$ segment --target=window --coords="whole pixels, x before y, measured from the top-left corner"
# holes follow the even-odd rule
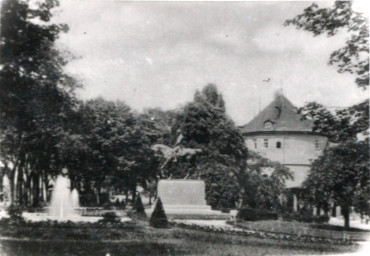
[[[257,139],[253,139],[254,147],[255,148],[257,148]]]
[[[264,147],[267,148],[268,148],[268,139],[264,139]]]
[[[281,148],[281,143],[282,142],[278,141],[276,143],[276,148]]]
[[[315,149],[320,149],[319,141],[317,138],[315,141]]]

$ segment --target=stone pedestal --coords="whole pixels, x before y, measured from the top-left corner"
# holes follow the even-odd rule
[[[204,206],[206,205],[205,194],[205,185],[204,181],[200,180],[193,180],[176,179],[172,180],[159,180],[157,190],[158,197],[160,197],[164,205],[191,205]]]
[[[157,192],[157,196],[161,198],[166,215],[173,218],[180,219],[189,219],[193,218],[200,219],[225,219],[229,218],[229,214],[222,213],[219,211],[214,211],[206,204],[205,195],[205,183],[201,180],[194,180],[174,179],[172,180],[160,180],[158,183]],[[155,205],[146,212],[150,215],[154,209]]]

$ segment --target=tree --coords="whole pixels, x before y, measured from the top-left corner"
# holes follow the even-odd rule
[[[66,163],[72,183],[78,184],[82,184],[85,191],[90,192],[94,191],[97,200],[97,204],[100,204],[100,191],[104,187],[127,193],[131,191],[133,202],[135,201],[136,188],[137,184],[146,184],[146,180],[155,176],[155,165],[153,152],[150,148],[151,144],[150,134],[146,133],[146,129],[143,125],[139,116],[133,114],[131,110],[127,105],[120,101],[114,102],[105,100],[101,98],[96,99],[90,100],[80,106],[79,112],[75,119],[71,119],[71,133],[66,134],[58,145],[60,161]]]
[[[190,178],[198,178],[198,175],[205,180],[206,186],[206,198],[213,208],[230,208],[235,207],[240,197],[239,193],[244,190],[244,186],[235,186],[235,178],[230,173],[237,173],[236,177],[241,177],[245,169],[247,153],[243,138],[237,128],[225,112],[225,105],[221,95],[217,90],[216,85],[208,84],[201,92],[197,91],[194,97],[194,101],[186,105],[178,115],[173,130],[180,130],[184,137],[182,144],[186,147],[202,149],[203,153],[198,154],[195,163],[191,164],[185,163],[176,163],[176,168],[173,169],[173,177],[179,178],[183,178],[190,172]]]
[[[293,25],[297,28],[312,32],[315,36],[323,34],[330,36],[336,35],[340,29],[345,29],[350,33],[350,37],[346,42],[345,46],[333,52],[330,57],[329,64],[338,66],[338,72],[341,73],[345,72],[355,74],[356,78],[355,82],[360,87],[365,88],[369,86],[369,45],[368,41],[369,37],[369,31],[368,20],[361,14],[352,10],[352,1],[336,1],[333,7],[329,8],[318,8],[318,5],[314,3],[309,7],[304,10],[303,14],[299,14],[294,18],[286,21],[284,25]]]
[[[275,162],[263,157],[257,153],[249,150],[248,155],[247,167],[248,183],[246,194],[246,203],[249,207],[272,210],[279,210],[282,205],[279,196],[283,194],[285,190],[285,184],[286,180],[294,178],[290,170],[286,167],[278,162]]]
[[[352,206],[361,206],[357,203],[363,199],[368,200],[370,197],[370,186],[369,149],[368,142],[352,142],[342,143],[325,151],[323,155],[313,162],[310,172],[303,186],[309,191],[312,202],[332,202],[336,205],[341,206],[342,211],[345,221],[345,228],[349,229],[349,214]],[[365,205],[365,211],[368,207],[368,201]]]
[[[50,24],[51,10],[58,5],[58,1],[48,0],[37,3],[37,7],[33,9],[29,6],[29,2],[20,0],[10,1],[2,1],[1,12],[1,39],[0,82],[1,86],[0,95],[0,108],[2,139],[2,157],[5,162],[12,163],[13,167],[10,172],[11,194],[12,202],[17,201],[21,204],[27,204],[29,199],[33,199],[33,204],[37,205],[42,194],[40,190],[40,180],[51,174],[60,167],[56,145],[67,126],[68,114],[73,111],[76,101],[72,92],[77,85],[75,80],[64,73],[63,68],[67,61],[58,50],[54,49],[54,43],[60,33],[67,31],[67,26],[60,24]],[[15,187],[15,179],[17,179],[17,187]]]
[[[367,145],[369,140],[369,100],[364,101],[351,107],[337,110],[332,113],[327,110],[324,106],[314,102],[308,104],[299,110],[304,117],[313,120],[314,125],[313,131],[327,135],[330,142],[336,143],[329,146],[322,156],[313,163],[309,174],[304,184],[306,198],[310,203],[324,208],[325,212],[329,210],[331,204],[340,205],[345,219],[345,227],[349,228],[349,216],[350,208],[353,207],[359,212],[367,214],[370,205],[367,199],[370,191],[369,184],[366,183],[368,168],[366,161],[368,156],[368,149]]]

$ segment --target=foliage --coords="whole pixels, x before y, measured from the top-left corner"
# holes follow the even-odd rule
[[[9,217],[13,220],[23,220],[22,214],[23,212],[23,208],[20,206],[15,205],[11,205],[7,210]]]
[[[336,143],[348,141],[355,141],[358,135],[368,136],[369,122],[368,124],[369,116],[369,101],[365,99],[365,101],[348,108],[340,109],[332,113],[319,103],[311,102],[298,110],[303,116],[306,119],[313,120],[313,131],[328,136],[330,141]]]
[[[160,197],[158,197],[154,210],[149,221],[149,223],[152,227],[159,228],[167,228],[169,227],[169,223],[167,219],[167,217],[164,210],[163,205],[161,201]]]
[[[323,155],[313,162],[311,169],[306,181],[304,182],[304,186],[309,192],[308,196],[311,201],[316,203],[323,202],[332,202],[337,205],[341,206],[342,212],[345,219],[345,227],[349,229],[349,219],[350,207],[355,205],[358,198],[370,198],[370,187],[369,150],[368,142],[363,141],[361,142],[352,142],[342,143],[334,147],[328,148]]]
[[[329,64],[332,65],[334,64],[338,66],[338,72],[342,73],[345,72],[355,74],[356,78],[355,82],[360,87],[366,88],[369,84],[369,45],[368,41],[369,37],[369,32],[368,19],[361,14],[352,10],[352,1],[336,1],[333,7],[329,8],[318,8],[318,5],[314,3],[309,7],[304,10],[303,14],[299,14],[294,18],[286,21],[284,25],[293,25],[300,29],[312,32],[315,36],[323,34],[330,36],[336,35],[341,29],[345,29],[350,33],[350,37],[346,42],[345,46],[335,51],[331,54]]]
[[[368,213],[369,203],[366,198],[369,198],[370,189],[369,182],[365,180],[369,178],[369,168],[367,164],[369,151],[368,147],[369,135],[369,101],[365,100],[364,102],[345,109],[336,110],[333,114],[326,109],[321,105],[314,102],[308,104],[300,110],[303,114],[305,118],[313,120],[314,124],[313,131],[328,135],[330,141],[338,144],[328,148],[321,157],[312,164],[311,171],[304,185],[307,191],[305,195],[308,201],[322,207],[328,211],[330,202],[342,206],[343,213],[345,217],[345,221],[346,228],[349,228],[349,220],[348,215],[352,205],[358,211],[364,214]]]
[[[203,153],[197,155],[196,163],[192,166],[184,164],[177,164],[176,168],[179,173],[175,177],[183,177],[190,172],[190,177],[195,178],[201,177],[206,182],[206,195],[207,201],[213,208],[234,208],[238,201],[240,191],[240,184],[235,185],[235,178],[232,174],[242,175],[245,165],[247,154],[247,150],[245,146],[243,137],[225,112],[225,104],[215,85],[210,84],[203,88],[201,92],[197,91],[194,97],[194,101],[190,103],[183,108],[183,112],[177,115],[176,126],[173,130],[180,130],[184,137],[183,142],[184,147],[197,148],[202,149]]]
[[[86,191],[94,190],[96,195],[100,194],[100,190],[103,186],[116,191],[136,193],[136,184],[146,184],[146,180],[155,176],[155,163],[152,150],[150,149],[151,143],[150,137],[142,127],[142,123],[139,117],[134,115],[129,107],[124,103],[119,101],[115,102],[107,101],[101,98],[88,101],[81,105],[78,111],[78,118],[75,119],[75,127],[71,133],[64,137],[58,145],[60,152],[60,157],[66,164],[69,170],[69,176],[74,183],[83,185],[83,189]]]
[[[121,221],[119,215],[118,217],[114,211],[110,211],[112,212],[108,212],[102,215],[103,218],[98,221],[99,224],[111,224],[120,223]]]
[[[11,200],[18,199],[18,204],[31,204],[29,196],[32,192],[33,206],[39,205],[40,192],[38,184],[41,176],[48,187],[46,179],[49,175],[54,176],[61,165],[58,158],[57,144],[68,128],[68,117],[73,112],[76,102],[73,91],[78,85],[74,79],[65,74],[63,68],[68,60],[58,50],[54,48],[54,44],[60,33],[67,31],[67,26],[62,24],[52,24],[50,20],[53,8],[58,5],[58,1],[50,0],[38,2],[31,6],[29,1],[13,0],[2,1],[1,12],[1,44],[0,77],[1,91],[0,95],[1,135],[1,156],[6,165],[12,166],[9,175],[11,186]],[[18,183],[17,188],[14,187],[15,173],[18,173]],[[29,185],[32,181],[35,184],[32,189]]]
[[[248,182],[245,201],[249,207],[270,210],[277,210],[281,207],[281,203],[278,197],[285,191],[285,183],[287,179],[292,179],[294,178],[290,170],[286,167],[278,162],[274,162],[250,150],[247,164]]]
[[[284,213],[282,216],[283,220],[290,221],[295,221],[309,223],[320,223],[320,224],[324,223],[328,223],[328,222],[330,218],[328,215],[322,215],[314,216],[313,217],[312,212],[306,211],[302,212],[292,212]]]

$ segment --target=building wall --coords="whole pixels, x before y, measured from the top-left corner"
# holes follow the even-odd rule
[[[287,166],[294,173],[295,181],[287,181],[287,187],[296,187],[301,186],[309,171],[311,162],[322,154],[327,145],[328,141],[326,137],[321,135],[307,134],[275,134],[245,135],[246,146],[250,149],[273,161],[277,161]],[[280,141],[280,148],[278,148],[278,144]]]

